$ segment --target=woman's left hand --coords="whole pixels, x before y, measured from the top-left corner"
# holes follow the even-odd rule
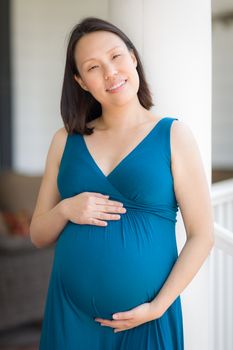
[[[153,305],[149,302],[142,304],[128,311],[124,312],[118,312],[114,314],[113,315],[113,320],[109,320],[100,318],[95,318],[95,321],[100,322],[102,326],[108,326],[114,328],[114,333],[119,332],[125,330],[130,329],[160,317],[161,315],[158,310],[157,312],[153,303]]]

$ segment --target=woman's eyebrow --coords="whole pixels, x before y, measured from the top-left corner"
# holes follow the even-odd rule
[[[108,53],[119,47],[122,47],[119,45],[116,46],[107,51],[106,53]],[[85,59],[87,60],[83,61],[82,65],[83,65],[87,62],[91,60],[94,60],[96,58],[88,58],[90,59]]]

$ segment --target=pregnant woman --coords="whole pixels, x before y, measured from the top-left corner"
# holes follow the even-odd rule
[[[56,131],[49,149],[44,174],[30,228],[31,239],[37,248],[41,248],[54,243],[54,258],[46,302],[39,349],[44,350],[184,350],[182,310],[180,294],[196,274],[213,247],[213,219],[208,187],[197,144],[188,126],[177,118],[155,115],[149,110],[153,105],[150,93],[138,52],[127,36],[118,28],[109,22],[89,16],[75,26],[69,38],[61,100],[61,111],[64,127]],[[175,226],[179,207],[186,226],[187,241],[178,257]]]

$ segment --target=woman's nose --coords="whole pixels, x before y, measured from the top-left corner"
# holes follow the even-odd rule
[[[106,67],[104,73],[104,77],[106,81],[107,79],[112,77],[113,76],[118,74],[118,72],[115,67],[110,65],[111,66]]]

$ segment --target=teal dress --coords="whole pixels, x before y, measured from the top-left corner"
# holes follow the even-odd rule
[[[60,233],[55,243],[54,257],[45,306],[39,349],[44,350],[183,350],[183,329],[181,300],[179,295],[160,317],[133,328],[116,333],[113,332],[114,328],[100,325],[94,318],[112,319],[114,313],[127,311],[139,305],[153,300],[163,285],[178,257],[175,228],[178,207],[174,191],[171,163],[170,131],[172,122],[178,118],[164,117],[157,122],[152,129],[144,138],[111,172],[108,176],[104,175],[89,151],[82,135],[77,133],[67,136],[66,142],[60,165],[57,181],[58,188],[62,199],[74,196],[83,192],[96,192],[110,195],[109,199],[120,201],[128,211],[118,220],[108,220],[108,226],[101,226],[68,222]]]

